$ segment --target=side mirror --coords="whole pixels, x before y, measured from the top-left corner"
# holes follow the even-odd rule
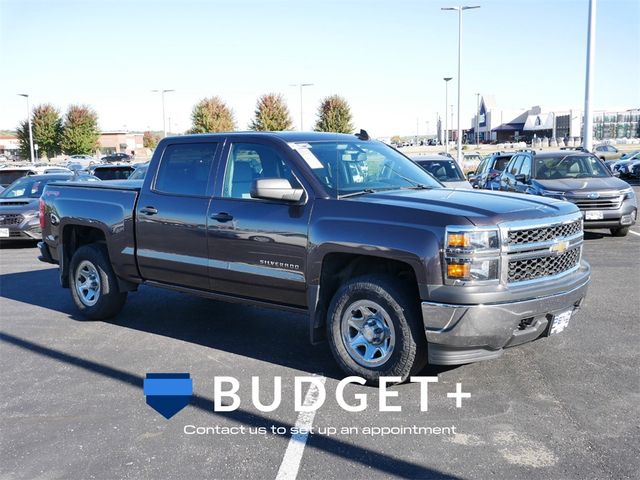
[[[616,170],[615,169],[612,173],[613,176],[615,177],[619,177],[621,176],[620,171]]]
[[[469,182],[474,182],[476,180],[477,176],[472,172],[471,172],[467,174],[467,178]]]
[[[524,183],[526,182],[526,175],[524,174],[517,174],[516,176],[515,174],[515,179],[517,182]]]
[[[265,178],[254,180],[252,184],[250,194],[252,198],[264,199],[291,202],[300,202],[304,195],[304,190],[301,188],[293,188],[289,181],[290,180],[279,178]]]

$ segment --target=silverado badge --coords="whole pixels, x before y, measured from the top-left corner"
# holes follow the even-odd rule
[[[554,244],[550,246],[549,250],[553,253],[559,254],[563,253],[567,251],[569,246],[569,242],[565,240],[566,241],[561,241]]]

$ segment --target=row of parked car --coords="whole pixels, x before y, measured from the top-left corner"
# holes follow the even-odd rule
[[[125,180],[139,178],[144,178],[145,164],[111,163],[93,163],[87,158],[77,158],[80,156],[72,156],[65,166],[60,166],[47,164],[11,165],[0,165],[0,240],[39,240],[41,236],[40,216],[38,201],[47,184],[54,181],[83,182],[97,182],[105,180]]]
[[[544,196],[572,202],[583,212],[584,228],[609,228],[613,236],[626,236],[630,226],[635,223],[637,214],[637,203],[634,191],[627,182],[620,179],[624,171],[627,178],[638,174],[640,152],[635,152],[607,166],[602,160],[595,155],[583,150],[546,151],[524,150],[513,152],[497,152],[482,159],[475,170],[465,176],[456,161],[444,155],[412,157],[412,160],[445,185],[451,187],[506,191]]]

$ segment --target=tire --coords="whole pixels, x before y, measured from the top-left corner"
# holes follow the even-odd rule
[[[400,384],[407,380],[409,376],[418,372],[427,362],[427,344],[421,318],[418,297],[410,294],[412,288],[391,277],[380,275],[372,275],[354,278],[346,283],[335,293],[329,308],[327,320],[327,335],[331,350],[338,364],[347,374],[360,376],[372,384],[377,384],[380,376],[397,376],[401,378]]]
[[[82,314],[90,319],[99,320],[111,318],[120,312],[127,298],[127,292],[120,292],[118,288],[117,279],[110,263],[106,247],[101,244],[91,244],[80,247],[74,254],[71,260],[69,272],[69,284],[73,301]]]
[[[629,227],[617,227],[615,228],[611,228],[610,231],[612,236],[615,237],[626,237],[629,231]]]

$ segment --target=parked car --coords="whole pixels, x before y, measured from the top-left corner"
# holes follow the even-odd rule
[[[462,166],[461,164],[462,169],[465,173],[472,172],[476,171],[482,159],[481,155],[477,153],[468,153],[463,155],[462,162]]]
[[[640,162],[640,158],[634,159],[625,161],[624,164],[620,165],[617,171],[619,172],[621,178],[629,179],[634,177],[633,170]]]
[[[120,162],[127,162],[131,161],[131,156],[125,153],[114,153],[108,155],[101,158],[101,162],[105,163]]]
[[[0,186],[5,188],[19,178],[31,174],[32,176],[35,172],[32,167],[26,166],[9,166],[7,167],[0,168]]]
[[[84,182],[99,181],[98,178],[88,175],[76,175],[72,173],[31,175],[20,177],[0,193],[0,240],[41,240],[41,233],[39,205],[38,201],[45,187],[49,182],[56,181]]]
[[[456,161],[442,156],[429,156],[423,155],[409,157],[418,165],[447,187],[454,188],[472,188],[471,184],[468,182]]]
[[[419,372],[426,363],[451,365],[498,358],[506,348],[562,331],[586,296],[591,268],[582,258],[582,217],[576,205],[553,199],[467,189],[447,189],[401,153],[361,132],[357,135],[314,132],[243,132],[162,138],[156,149],[143,184],[132,182],[102,182],[85,187],[59,183],[48,184],[42,199],[44,228],[40,244],[41,260],[59,265],[59,276],[81,314],[92,319],[115,317],[124,306],[127,295],[143,284],[209,297],[306,313],[312,342],[327,340],[337,363],[346,372],[376,384],[381,376],[395,375],[398,383]],[[355,181],[350,162],[367,163],[369,171],[362,182]]]
[[[145,177],[149,166],[149,162],[144,162],[146,163],[142,163],[134,165],[134,170],[128,178],[128,180],[143,180]]]
[[[631,177],[635,179],[640,179],[640,162],[636,163],[635,163],[632,168]]]
[[[475,172],[469,172],[468,177],[469,181],[473,188],[496,190],[500,189],[500,182],[499,178],[503,170],[514,154],[514,152],[497,152],[483,159]]]
[[[617,160],[611,167],[611,171],[619,176],[623,178],[628,177],[628,171],[627,167],[634,161],[630,159],[624,160]]]
[[[124,180],[128,179],[135,169],[131,164],[100,164],[92,166],[89,170],[89,173],[97,177],[102,180]]]
[[[89,167],[84,167],[82,164],[78,163],[73,163],[69,162],[68,164],[67,162],[66,168],[67,168],[73,172],[87,172]]]
[[[640,150],[636,150],[634,151],[628,152],[624,154],[620,157],[620,160],[629,160],[633,159],[640,158]]]
[[[80,164],[85,169],[86,169],[95,164],[99,163],[97,159],[90,155],[84,155],[79,154],[75,155],[68,156],[67,163],[67,168],[71,164]]]
[[[594,148],[594,154],[602,160],[606,160],[619,159],[622,155],[620,151],[615,147],[611,145],[599,145]]]
[[[60,166],[53,165],[49,165],[45,164],[46,165],[36,165],[30,169],[34,172],[29,175],[38,175],[60,173],[73,173],[69,168]]]
[[[626,236],[630,226],[636,222],[637,210],[637,203],[634,191],[627,183],[611,174],[599,158],[589,153],[544,152],[538,153],[532,152],[518,152],[510,161],[501,176],[501,190],[538,195],[566,200],[576,204],[584,214],[584,229],[609,228],[613,236]]]

